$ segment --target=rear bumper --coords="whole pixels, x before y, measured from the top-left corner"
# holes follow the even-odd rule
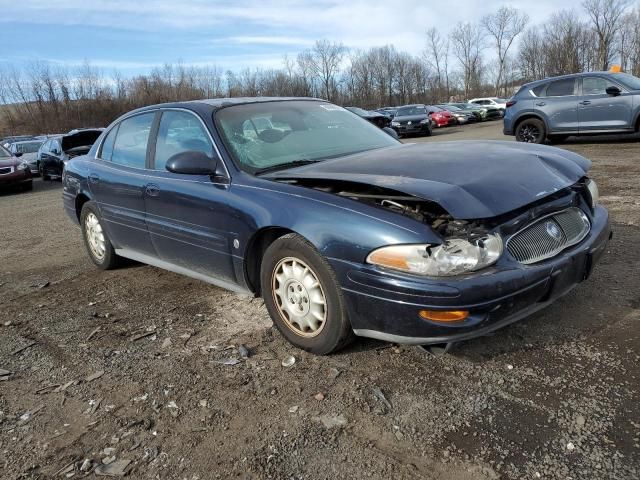
[[[460,278],[438,279],[396,274],[369,266],[332,261],[341,279],[353,329],[357,335],[408,344],[430,344],[456,342],[480,336],[522,319],[551,304],[589,276],[593,267],[604,251],[610,235],[608,212],[603,208],[597,206],[589,235],[579,244],[566,250],[554,258],[532,265],[523,265],[511,261],[509,266],[496,267],[489,271]],[[469,310],[470,316],[462,322],[444,324],[421,319],[418,315],[420,310]]]

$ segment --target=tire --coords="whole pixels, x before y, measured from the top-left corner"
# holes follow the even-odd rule
[[[336,351],[347,345],[354,338],[342,292],[334,272],[328,263],[309,242],[299,235],[291,233],[279,238],[268,247],[264,254],[260,273],[262,296],[268,311],[274,323],[283,336],[296,347],[318,355],[325,355]]]
[[[102,221],[94,202],[88,201],[83,205],[80,217],[81,228],[86,249],[90,258],[94,264],[103,270],[107,270],[115,268],[121,264],[121,257],[117,256],[114,248],[102,226]],[[100,248],[100,235],[102,238],[102,248]]]
[[[529,118],[522,121],[517,125],[515,133],[516,140],[520,142],[541,144],[546,140],[546,130],[544,122],[542,120],[535,118]]]
[[[41,177],[43,181],[48,180],[46,181],[50,180],[51,177],[47,174],[45,174],[42,164],[39,164],[39,169]]]
[[[564,142],[570,136],[568,135],[548,135],[547,140],[552,144],[558,144]]]

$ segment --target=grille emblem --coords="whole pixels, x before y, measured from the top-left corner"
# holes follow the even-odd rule
[[[561,232],[559,228],[554,222],[548,221],[545,225],[546,232],[553,238],[558,241],[561,240],[562,236]]]
[[[408,121],[407,124],[410,125],[413,123],[410,121]]]

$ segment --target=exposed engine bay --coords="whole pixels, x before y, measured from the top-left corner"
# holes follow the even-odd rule
[[[433,230],[444,238],[456,237],[461,238],[485,234],[492,226],[479,221],[457,220],[436,203],[390,189],[351,182],[313,180],[295,180],[286,182],[333,194],[377,207],[386,209],[402,215],[408,216],[420,222],[430,226]]]

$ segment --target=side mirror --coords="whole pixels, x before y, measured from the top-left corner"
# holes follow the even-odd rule
[[[382,130],[389,135],[397,140],[399,139],[397,132],[393,129],[389,127],[384,127]]]
[[[166,164],[166,169],[173,173],[199,175],[215,175],[218,164],[218,159],[210,157],[204,153],[199,151],[185,151],[176,154],[170,157]]]
[[[13,155],[17,158],[21,157],[23,154],[23,152],[17,152]]]
[[[609,95],[614,96],[618,96],[623,92],[616,86],[610,86],[606,88],[606,93]]]

